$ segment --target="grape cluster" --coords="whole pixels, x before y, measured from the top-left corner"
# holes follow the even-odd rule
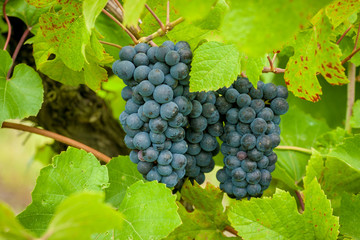
[[[269,187],[272,178],[270,173],[274,171],[277,157],[273,150],[280,142],[280,115],[285,114],[288,110],[289,106],[286,100],[288,95],[287,87],[277,86],[272,83],[265,84],[259,80],[256,88],[245,78],[238,78],[231,87],[218,90],[219,96],[216,101],[216,106],[223,118],[224,122],[224,133],[219,137],[223,142],[221,146],[221,151],[224,156],[224,167],[218,171],[216,176],[220,183],[220,188],[226,192],[229,196],[239,199],[246,197],[252,197],[261,196],[263,191]]]
[[[139,172],[149,181],[156,180],[165,184],[169,187],[173,187],[185,176],[188,157],[184,155],[188,150],[188,144],[185,138],[185,129],[188,125],[188,115],[193,111],[193,105],[190,99],[196,95],[189,92],[189,79],[190,63],[192,59],[192,53],[188,44],[182,41],[175,44],[168,40],[158,47],[151,47],[143,42],[134,47],[128,46],[122,48],[119,54],[120,60],[115,61],[112,67],[114,73],[127,85],[121,92],[122,97],[126,102],[125,110],[120,116],[120,121],[126,134],[124,143],[131,149],[130,156],[131,161],[136,164]]]

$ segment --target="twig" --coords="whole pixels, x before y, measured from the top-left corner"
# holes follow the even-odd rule
[[[32,28],[33,27],[28,27],[24,32],[19,41],[12,56],[12,65],[9,70],[7,74],[7,80],[9,80],[13,69],[15,64],[15,61],[20,50],[27,37],[30,32]]]
[[[131,38],[136,45],[138,42],[138,41],[134,35],[119,21],[108,12],[106,10],[102,9],[102,12],[108,16],[109,17],[123,29]]]
[[[167,8],[166,21],[166,25],[169,25],[170,23],[170,1],[168,0],[167,3]]]
[[[177,25],[184,21],[185,20],[181,17],[170,23],[166,26],[166,32],[163,32],[161,28],[157,30],[157,31],[150,35],[145,37],[140,38],[138,41],[141,42],[148,42],[152,40],[157,37],[160,37],[166,34],[167,31],[171,30],[173,28]]]
[[[272,72],[275,73],[284,73],[285,71],[285,69],[279,68],[275,68],[272,70],[271,71],[271,67],[264,67],[262,71],[264,73]]]
[[[8,17],[6,13],[6,6],[8,2],[8,0],[5,0],[4,4],[3,5],[3,14],[5,19],[8,26],[8,31],[7,38],[5,44],[3,48],[3,50],[6,50],[10,41],[12,29],[11,24]]]
[[[279,150],[289,150],[296,151],[308,154],[312,155],[310,154],[312,154],[312,150],[300,147],[292,146],[278,146],[274,149]]]
[[[358,48],[354,51],[348,56],[341,61],[341,63],[342,65],[351,59],[356,53],[360,51],[360,48]]]
[[[152,46],[158,46],[155,42],[151,41],[147,42]]]
[[[153,10],[146,4],[145,5],[146,9],[148,10],[158,23],[160,26],[160,28],[163,29],[161,30],[165,32],[166,31],[166,27],[165,26]]]
[[[350,120],[352,115],[354,102],[355,100],[355,86],[356,80],[355,82],[356,72],[356,67],[354,63],[349,63],[348,70],[348,76],[349,82],[347,88],[347,107],[345,125],[345,130],[350,133],[351,133],[351,127]]]
[[[267,58],[269,62],[270,66],[270,70],[273,72],[274,71],[274,67],[273,62],[269,55],[267,55]]]
[[[224,230],[229,232],[235,235],[236,236],[238,236],[238,232],[231,226],[226,226],[224,229]]]
[[[114,0],[114,1],[123,13],[124,13],[124,9],[120,2],[118,0]]]
[[[342,35],[338,40],[336,43],[337,44],[339,44],[346,35],[351,29],[353,26],[352,24]]]
[[[82,149],[90,153],[91,153],[100,160],[106,163],[108,163],[111,159],[111,158],[100,152],[84,144],[69,138],[56,133],[34,127],[26,126],[26,125],[8,122],[3,122],[2,127],[3,128],[9,128],[37,134],[54,139],[55,140],[63,143],[77,148]]]
[[[122,49],[122,46],[121,46],[117,44],[112,43],[100,40],[99,42],[106,45],[112,46],[117,48]]]
[[[359,25],[356,38],[353,50],[354,52],[356,50],[358,42],[360,30],[360,23]]]
[[[295,192],[298,198],[302,211],[302,213],[305,209],[305,207],[303,199],[301,193],[297,190],[295,190]]]

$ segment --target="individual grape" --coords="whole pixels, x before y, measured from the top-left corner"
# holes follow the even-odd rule
[[[179,127],[183,126],[184,123],[186,119],[183,115],[182,113],[178,113],[177,115],[168,121],[168,125],[171,127]]]
[[[217,108],[220,114],[226,114],[228,110],[232,108],[232,104],[227,102],[225,98],[226,97],[220,96],[219,96],[216,101],[215,105]]]
[[[267,170],[263,169],[261,171],[261,177],[259,183],[263,186],[269,186],[272,179],[271,173]]]
[[[239,147],[241,143],[241,139],[242,137],[238,132],[234,131],[233,131],[229,133],[228,133],[226,137],[225,138],[225,142],[231,147],[237,148]]]
[[[251,83],[249,82],[247,78],[238,78],[234,83],[234,87],[240,94],[244,93],[248,93],[249,91],[250,86],[251,88]]]
[[[255,184],[259,182],[261,178],[261,174],[260,170],[256,169],[252,172],[248,172],[246,175],[246,181],[250,184]]]
[[[246,134],[242,136],[241,140],[241,144],[244,148],[245,150],[249,150],[253,149],[256,145],[256,137],[254,135],[250,134]]]
[[[124,139],[124,142],[126,146],[130,149],[134,149],[136,148],[133,142],[133,137],[131,137],[128,135],[126,135]]]
[[[144,102],[143,97],[139,94],[139,90],[140,90],[138,85],[132,88],[133,90],[132,98],[131,98],[134,102],[135,103],[139,105],[142,105]]]
[[[142,174],[146,175],[153,167],[153,163],[143,161],[139,161],[139,163],[137,165],[137,170]]]
[[[112,70],[116,76],[117,75],[120,78],[124,80],[130,80],[133,76],[133,75],[135,68],[134,64],[131,62],[126,60],[122,61],[117,60],[117,61],[114,62],[112,66]]]
[[[175,65],[170,68],[170,73],[173,78],[179,80],[185,79],[188,75],[189,73],[189,69],[187,65],[181,62]]]
[[[231,170],[232,170],[241,166],[241,161],[236,158],[238,157],[229,155],[224,158],[224,162],[225,166]]]
[[[184,169],[186,165],[187,161],[186,157],[182,154],[178,154],[177,153],[173,154],[173,159],[171,163],[172,168],[178,170]]]
[[[196,100],[193,100],[192,103],[192,109],[188,116],[192,118],[196,118],[200,116],[202,112],[202,106],[200,102]]]
[[[161,85],[156,86],[154,92],[153,91],[153,96],[155,101],[162,104],[162,103],[166,103],[170,102],[173,98],[173,90],[169,86],[165,84],[161,84]]]
[[[274,114],[272,110],[271,109],[271,108],[266,107],[264,108],[259,112],[258,111],[257,117],[260,118],[264,119],[266,121],[270,121],[274,118]]]
[[[210,118],[214,117],[213,115],[216,110],[216,108],[214,104],[210,103],[205,103],[204,105],[203,103],[202,110],[202,115],[206,118]]]
[[[279,135],[280,135],[281,131],[279,125],[277,125],[275,124],[274,132],[272,133],[275,133]]]
[[[288,95],[288,91],[286,87],[284,86],[280,86],[282,85],[278,86],[277,87],[277,95],[276,95],[277,97],[287,99]]]
[[[270,100],[276,97],[277,95],[277,86],[275,84],[271,83],[268,83],[264,85],[263,90],[263,95],[264,99],[269,100]]]
[[[271,143],[272,148],[273,148],[277,147],[280,143],[280,136],[278,134],[272,133],[268,135],[270,137]]]
[[[239,160],[243,160],[247,158],[247,153],[244,151],[239,151],[236,155]]]
[[[186,137],[187,141],[189,141],[191,143],[200,143],[200,142],[203,138],[203,131],[193,131],[190,129],[186,131]]]
[[[237,187],[234,186],[233,188],[233,192],[234,196],[238,199],[244,198],[247,194],[247,190],[245,188],[241,188]]]
[[[216,176],[217,180],[221,183],[223,183],[229,178],[224,169],[219,169],[221,170],[217,171]]]
[[[201,116],[200,117],[191,119],[190,122],[190,126],[194,131],[201,132],[205,130],[207,126],[207,119],[205,117]]]
[[[232,178],[237,181],[242,181],[244,180],[246,176],[246,172],[240,167],[233,169],[231,173]]]
[[[164,42],[163,41],[162,46],[167,46],[170,50],[174,50],[175,48],[175,44],[171,41],[168,40]]]
[[[153,100],[148,100],[150,101],[146,101],[143,108],[143,114],[147,117],[153,119],[158,117],[160,113],[160,109],[161,109],[159,104]]]
[[[187,153],[194,156],[200,153],[201,149],[200,144],[196,143],[190,143],[189,142],[188,147]]]
[[[133,139],[133,143],[136,148],[140,150],[144,150],[150,147],[151,143],[151,141],[148,133],[144,132],[140,132],[136,134]]]
[[[186,116],[189,115],[192,110],[193,107],[191,101],[189,101],[186,97],[182,96],[179,96],[175,98],[174,101],[178,106],[179,108],[179,112]]]
[[[259,196],[257,195],[261,194],[261,186],[258,184],[250,184],[246,187],[247,193],[251,196]]]
[[[128,100],[125,106],[125,111],[129,114],[133,113],[137,113],[140,106],[141,105],[136,104],[131,98],[130,100]]]
[[[176,128],[168,127],[165,131],[165,136],[170,139],[174,142],[180,141],[184,139],[185,137],[185,131],[182,127],[178,128]]]
[[[150,130],[155,133],[163,133],[167,129],[168,125],[167,121],[163,120],[162,118],[158,117],[159,118],[151,119],[150,118],[149,124]]]
[[[226,122],[224,127],[224,131],[226,134],[232,132],[236,131],[236,125],[228,123],[229,122]]]
[[[131,87],[127,86],[126,86],[122,89],[121,93],[121,97],[126,101],[130,99],[131,99],[132,95],[132,91],[133,92]]]
[[[146,132],[150,132],[149,123],[148,122],[144,122],[143,126],[140,128],[140,131]]]
[[[286,99],[278,97],[271,101],[270,106],[273,111],[276,115],[282,115],[286,113],[288,111],[289,107],[288,103],[287,103]]]
[[[129,46],[126,46],[124,47],[120,50],[119,55],[120,60],[125,61],[123,60],[132,61],[136,53],[135,49],[133,47]]]
[[[133,113],[129,115],[126,120],[126,123],[128,127],[134,130],[139,129],[143,126],[144,122],[140,119],[137,113]]]
[[[184,154],[186,153],[188,149],[188,145],[186,141],[185,140],[181,140],[183,141],[175,142],[173,143],[171,148],[170,149],[171,152],[177,154]]]
[[[202,91],[200,92],[198,92],[196,98],[196,100],[200,102],[202,104],[204,104],[206,101],[208,94],[208,92]]]
[[[279,125],[281,121],[281,119],[279,115],[274,115],[273,120],[271,120],[275,123],[273,124]]]
[[[155,57],[155,52],[156,52],[158,47],[156,46],[152,47],[150,47],[147,52],[148,60],[149,58],[150,63],[154,63],[153,64],[157,62],[157,61]],[[150,68],[150,65],[149,66]]]
[[[220,184],[220,188],[225,191],[228,195],[233,195],[233,186],[231,180],[228,180],[224,183]]]
[[[187,176],[188,176],[192,178],[194,178],[198,176],[201,172],[200,167],[196,166],[194,168],[187,170],[187,174],[186,172]]]
[[[163,176],[169,176],[173,171],[173,170],[172,166],[168,165],[158,165],[158,173]]]
[[[250,96],[254,99],[261,99],[263,96],[263,91],[261,87],[259,87],[259,84],[257,88],[251,87],[250,92],[249,91]]]
[[[239,123],[238,122],[236,126],[236,130],[239,134],[243,135],[247,133],[251,133],[250,125],[249,124],[245,124],[240,122]]]
[[[149,72],[148,77],[149,81],[154,85],[156,86],[162,84],[164,81],[164,73],[159,69],[153,69]]]
[[[271,153],[267,155],[269,161],[269,165],[274,165],[277,161],[277,157],[276,153],[272,152]]]
[[[168,165],[172,162],[173,158],[173,154],[168,150],[164,150],[162,151],[161,151],[159,155],[157,160],[158,164],[163,165]]]
[[[158,133],[150,132],[149,134],[151,142],[154,143],[158,143],[156,144],[163,143],[164,143],[166,139],[165,135],[162,133]]]
[[[186,42],[184,41],[180,41],[176,43],[174,49],[175,50],[179,50],[183,48],[185,48],[190,49],[190,45]]]
[[[184,94],[184,87],[182,85],[178,85],[174,90],[174,97],[181,96]]]
[[[275,169],[275,164],[271,165],[269,164],[267,168],[265,169],[268,170],[269,172],[273,172]]]
[[[147,53],[148,49],[149,51],[150,46],[148,44],[144,43],[140,43],[135,46],[135,51],[138,53]]]
[[[252,161],[248,159],[246,159],[241,161],[241,167],[245,172],[249,173],[255,171],[255,170],[257,167],[257,163]]]
[[[178,52],[180,56],[180,61],[186,64],[190,64],[192,60],[193,55],[190,49],[186,48],[181,48],[183,49],[179,49]]]
[[[145,161],[149,162],[153,162],[158,159],[159,152],[154,149],[155,148],[150,147],[148,148],[142,152],[143,158]]]
[[[162,45],[163,46],[158,47],[155,53],[155,57],[158,61],[163,62],[165,62],[165,58],[166,54],[170,51],[170,48],[166,46]]]
[[[129,155],[129,157],[131,161],[132,162],[136,164],[140,161],[138,157],[138,151],[136,150],[132,150]]]
[[[261,160],[257,162],[258,167],[259,169],[263,169],[267,167],[269,165],[269,161],[268,157],[264,156],[263,156]]]
[[[138,66],[135,70],[133,74],[134,78],[135,81],[140,82],[148,78],[148,75],[151,70],[148,66],[142,65],[140,66]]]
[[[236,102],[238,106],[238,107],[242,108],[250,105],[251,101],[251,99],[249,95],[247,94],[242,93],[237,96]]]
[[[268,121],[267,123],[267,127],[266,134],[269,134],[274,133],[275,129],[275,125],[272,121]]]
[[[160,151],[164,150],[165,148],[165,144],[163,143],[158,143],[160,144],[154,143],[152,145],[155,150]]]
[[[218,143],[215,137],[212,136],[206,133],[205,133],[200,143],[201,148],[205,151],[210,152],[216,149],[216,147]]]
[[[146,80],[144,81],[143,81],[139,84],[137,88],[139,89],[139,93],[142,97],[143,96],[147,97],[152,95],[154,91],[155,87],[150,81]]]
[[[133,61],[134,65],[137,67],[141,65],[147,65],[149,64],[149,60],[146,54],[141,52],[139,53],[138,53],[134,56]]]
[[[229,122],[231,124],[237,124],[239,117],[239,110],[236,108],[232,108],[228,110],[226,114],[226,118],[227,122]]]
[[[167,120],[171,119],[177,115],[179,111],[178,105],[176,103],[172,102],[167,102],[169,103],[162,104],[160,108],[160,113],[161,117],[165,120]]]
[[[220,150],[223,155],[231,155],[236,156],[237,152],[238,152],[238,148],[231,147],[225,143],[224,142],[221,146]]]
[[[213,170],[215,166],[215,163],[214,158],[213,160],[211,157],[210,162],[207,166],[203,167],[201,167],[201,172],[204,173],[209,173]]]
[[[217,123],[210,125],[208,125],[207,130],[210,135],[215,137],[219,137],[219,136],[223,135],[224,131],[223,126],[221,122],[217,122]]]
[[[232,88],[231,88],[227,90],[225,94],[225,99],[228,100],[226,101],[230,103],[234,103],[236,102],[238,97],[240,94],[236,89]]]
[[[261,151],[264,152],[271,150],[272,146],[272,142],[270,137],[267,135],[262,135],[257,138],[256,148]]]
[[[121,125],[125,126],[126,124],[126,120],[129,115],[126,111],[124,111],[120,114],[119,118]]]
[[[166,75],[170,73],[170,69],[168,65],[162,62],[156,62],[153,67],[153,69],[158,69],[162,71],[164,75]]]
[[[140,132],[140,129],[138,129],[134,130],[130,128],[126,125],[124,126],[123,127],[123,128],[125,132],[129,137],[133,138],[136,134]]]
[[[167,150],[169,150],[171,148],[172,144],[173,143],[169,140],[167,140],[164,142],[165,146],[164,149]]]
[[[236,181],[236,180],[232,178],[231,180],[233,185],[233,186],[241,188],[246,188],[248,184],[249,183],[245,180],[241,181]]]
[[[260,118],[255,118],[250,125],[250,127],[253,133],[259,135],[265,133],[267,129],[267,123],[264,119]]]
[[[250,107],[245,107],[240,110],[238,115],[239,119],[242,123],[250,123],[255,119],[256,115],[256,113],[254,109]]]
[[[166,64],[168,64],[170,66],[176,65],[180,60],[180,56],[178,52],[173,50],[168,52],[167,53],[165,56],[165,60]]]
[[[155,180],[159,182],[161,181],[162,177],[158,172],[157,169],[156,165],[155,167],[154,167],[147,173],[146,178],[149,181],[155,181]]]
[[[256,162],[260,161],[263,157],[264,156],[263,153],[255,148],[249,151],[248,152],[247,154],[249,159]]]
[[[259,113],[263,108],[264,110],[265,105],[264,101],[261,99],[255,99],[251,101],[250,106],[250,107],[254,109],[256,113]]]
[[[195,155],[197,165],[201,167],[205,167],[209,165],[211,162],[212,158],[212,154],[208,152],[202,151],[196,156]]]
[[[167,84],[169,86],[173,89],[175,89],[178,85],[178,81],[173,78],[170,74],[167,74],[165,77],[164,84]]]
[[[175,170],[175,172],[178,176],[179,179],[185,178],[184,177],[186,173],[186,170],[184,169],[178,169],[180,170]]]

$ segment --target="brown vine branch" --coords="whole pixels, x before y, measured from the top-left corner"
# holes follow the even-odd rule
[[[269,62],[270,66],[270,70],[273,71],[274,71],[274,67],[273,62],[269,55],[267,55],[267,58]]]
[[[302,211],[302,213],[305,209],[305,207],[302,195],[301,194],[298,190],[295,190],[295,192],[299,201]]]
[[[5,19],[8,26],[8,30],[7,37],[5,44],[3,48],[3,50],[6,50],[10,41],[12,29],[12,27],[8,17],[6,13],[6,6],[8,2],[8,0],[5,0],[4,4],[3,5],[3,14]]]
[[[271,71],[271,67],[264,67],[262,71],[264,73],[272,72],[277,74],[278,73],[284,73],[285,71],[285,69],[279,68],[275,68],[272,70]]]
[[[360,48],[357,48],[357,49],[353,51],[350,55],[343,59],[341,62],[342,66],[344,64],[352,58],[356,53],[360,51]]]
[[[108,163],[111,159],[111,158],[100,152],[84,144],[69,138],[53,132],[38,128],[15,123],[7,122],[3,122],[2,127],[3,128],[7,128],[19,130],[37,134],[54,139],[55,140],[65,144],[71,146],[81,149],[82,149],[90,153],[91,153],[100,160],[106,163]]]
[[[354,52],[356,50],[359,38],[360,28],[360,23],[359,25],[356,38],[353,50]]]
[[[160,26],[160,28],[163,29],[161,30],[165,32],[166,31],[166,27],[165,26],[160,19],[152,9],[146,4],[145,5],[146,9],[148,10],[158,23]]]
[[[224,229],[224,230],[229,232],[235,235],[236,236],[238,236],[238,232],[231,226],[226,226]]]
[[[167,1],[167,8],[166,21],[166,25],[169,25],[170,23],[170,1]]]
[[[339,44],[346,35],[351,29],[353,26],[352,24],[342,35],[338,40],[336,43],[337,44]]]
[[[312,154],[312,150],[300,147],[292,146],[278,146],[274,149],[279,150],[288,150],[301,152],[306,154],[310,154],[310,155]]]
[[[347,86],[347,108],[346,112],[345,129],[347,132],[351,133],[351,126],[350,121],[353,111],[353,107],[355,100],[355,95],[356,71],[356,67],[354,63],[349,63],[348,70],[348,76],[349,82]]]
[[[13,61],[11,66],[7,74],[7,80],[10,80],[10,76],[13,70],[15,63],[15,61],[20,50],[27,37],[30,32],[32,28],[33,27],[28,27],[24,32],[19,41],[12,56],[12,61]]]
[[[122,46],[121,46],[117,44],[112,43],[100,40],[99,42],[106,45],[112,46],[117,48],[122,49]]]
[[[139,43],[138,42],[138,41],[134,35],[119,21],[117,19],[104,9],[102,9],[102,12],[110,18],[117,24],[128,34],[135,44]]]

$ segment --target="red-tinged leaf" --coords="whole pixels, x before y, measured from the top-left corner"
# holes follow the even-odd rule
[[[330,20],[333,26],[336,27],[346,20],[354,13],[359,11],[360,5],[360,1],[356,0],[337,0],[330,4],[326,7],[326,13]]]

